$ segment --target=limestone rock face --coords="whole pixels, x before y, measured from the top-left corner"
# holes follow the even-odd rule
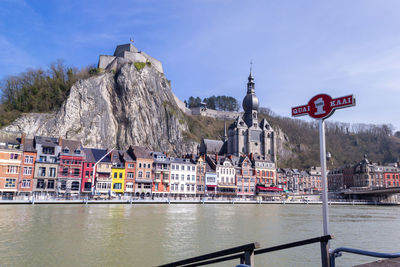
[[[130,145],[137,145],[144,146],[156,151],[170,152],[175,154],[188,153],[195,153],[196,143],[184,140],[183,132],[189,130],[181,112],[177,106],[168,80],[150,64],[146,64],[143,69],[137,70],[132,62],[118,60],[116,71],[107,70],[96,76],[79,81],[71,87],[70,95],[58,112],[43,114],[27,114],[19,118],[4,130],[24,132],[29,137],[36,135],[63,137],[69,139],[82,140],[84,146],[109,148],[114,147],[125,149]]]

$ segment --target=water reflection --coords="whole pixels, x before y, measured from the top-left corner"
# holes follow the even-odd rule
[[[0,206],[0,254],[2,265],[18,266],[151,266],[255,241],[259,241],[262,247],[266,247],[322,235],[321,207],[309,205],[87,205],[22,205],[20,206]],[[397,242],[400,237],[400,216],[398,207],[330,206],[331,232],[337,237],[332,242],[332,247],[345,246],[385,252],[400,252],[400,247]],[[318,266],[320,261],[319,256],[319,244],[255,257],[257,266]],[[371,261],[371,259],[345,254],[338,262],[338,266],[349,266],[353,264]],[[231,262],[231,266],[238,262]]]

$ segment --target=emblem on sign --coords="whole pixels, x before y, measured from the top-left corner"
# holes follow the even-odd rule
[[[336,109],[344,108],[346,107],[355,106],[355,99],[353,95],[350,95],[333,99],[333,98],[326,94],[319,94],[310,99],[307,105],[300,106],[292,108],[292,116],[296,117],[301,116],[308,115],[316,119],[323,119],[327,118],[333,114]]]

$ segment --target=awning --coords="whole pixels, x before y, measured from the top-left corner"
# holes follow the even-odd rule
[[[233,185],[232,186],[224,185],[225,186],[219,185],[218,188],[230,188],[235,189],[238,187]]]
[[[216,185],[207,185],[207,187],[216,187]]]
[[[256,187],[260,190],[269,191],[283,191],[283,190],[282,188],[274,187],[270,187],[258,186]]]

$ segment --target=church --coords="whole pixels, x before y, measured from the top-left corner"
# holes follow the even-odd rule
[[[209,154],[230,155],[238,157],[243,156],[251,156],[259,158],[269,162],[276,163],[276,143],[273,129],[269,124],[266,119],[258,120],[258,112],[259,102],[258,98],[255,94],[255,86],[254,79],[250,70],[247,86],[247,93],[243,100],[242,106],[244,111],[243,115],[239,115],[229,127],[227,132],[225,127],[224,140],[217,140],[203,139],[199,147],[199,154]]]

